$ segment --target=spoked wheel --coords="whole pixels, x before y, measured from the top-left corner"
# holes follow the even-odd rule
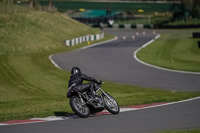
[[[115,99],[111,96],[108,94],[103,96],[105,103],[105,107],[110,113],[114,114],[118,114],[120,110],[119,106]]]
[[[79,116],[83,118],[85,118],[89,117],[90,113],[90,111],[89,107],[88,107],[84,104],[82,103],[80,98],[77,96],[72,96],[70,99],[70,105],[73,111]]]

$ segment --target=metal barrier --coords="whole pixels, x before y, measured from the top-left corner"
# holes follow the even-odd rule
[[[102,39],[104,38],[104,33],[100,33],[102,34],[90,35],[88,35],[80,37],[75,38],[70,40],[65,40],[65,45],[68,46],[74,46],[78,44],[80,44],[84,42],[88,42]]]

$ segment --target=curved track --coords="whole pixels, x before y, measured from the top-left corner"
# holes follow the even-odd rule
[[[140,34],[136,37],[136,31],[130,30],[109,30],[105,32],[118,36],[118,40],[82,50],[66,53],[56,54],[51,58],[62,68],[69,71],[73,66],[79,66],[83,72],[99,79],[112,81],[120,83],[130,84],[138,86],[148,87],[178,91],[200,91],[200,74],[186,74],[161,70],[144,65],[135,60],[133,56],[134,51],[136,50],[147,42],[153,39],[156,35],[151,31],[146,31],[146,35],[143,35],[141,31],[137,32]],[[132,41],[132,35],[135,35],[135,39]],[[121,39],[124,36],[126,36],[126,40]]]
[[[72,66],[79,66],[83,72],[103,80],[108,80],[123,83],[164,89],[180,91],[200,91],[200,75],[184,74],[160,70],[146,66],[137,62],[133,57],[133,53],[136,49],[156,36],[151,31],[147,31],[145,36],[142,35],[136,36],[135,40],[130,39],[132,35],[135,35],[135,31],[130,30],[114,31],[105,31],[117,35],[119,40],[97,46],[88,49],[80,50],[68,53],[57,54],[52,57],[55,62],[62,68],[66,70],[70,70]],[[61,121],[55,121],[42,123],[28,124],[23,125],[1,126],[0,128],[0,132],[5,133],[55,133],[71,132],[82,133],[123,133],[121,132],[130,133],[146,133],[167,130],[200,128],[200,99],[190,101],[176,104],[140,110],[121,113],[118,115],[107,115],[94,117],[90,117],[86,119],[72,119]],[[120,39],[124,36],[129,37],[125,40]]]

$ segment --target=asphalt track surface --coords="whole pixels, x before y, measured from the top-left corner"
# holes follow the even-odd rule
[[[160,70],[146,66],[137,62],[133,57],[133,51],[156,36],[151,31],[147,31],[145,36],[141,35],[137,36],[135,40],[131,40],[131,35],[136,33],[132,30],[114,31],[105,31],[111,33],[112,33],[118,36],[118,40],[110,43],[104,44],[98,46],[83,50],[76,51],[68,53],[64,53],[53,56],[54,61],[62,68],[66,70],[70,70],[72,66],[79,66],[84,73],[100,79],[141,86],[147,86],[153,88],[159,88],[180,91],[198,91],[199,84],[198,83],[200,78],[199,75],[187,74],[182,74]],[[66,132],[83,133],[134,133],[147,133],[168,130],[191,129],[196,128],[200,128],[200,99],[190,101],[181,103],[158,107],[140,110],[121,113],[117,115],[106,115],[94,117],[90,117],[85,119],[71,119],[60,121],[44,122],[38,123],[2,126],[0,128],[0,132],[3,133],[62,133]],[[124,35],[128,38],[125,40],[120,39]]]
[[[118,40],[100,45],[86,49],[66,53],[56,54],[52,58],[58,66],[65,70],[70,71],[73,66],[77,66],[81,68],[82,72],[98,79],[134,85],[136,86],[156,88],[161,89],[165,89],[175,91],[200,91],[200,74],[186,74],[182,73],[172,72],[161,70],[147,66],[140,63],[134,59],[133,54],[137,49],[149,41],[153,39],[156,35],[151,31],[145,31],[146,35],[143,35],[143,31],[123,30],[107,30],[106,32],[117,36]],[[136,36],[134,40],[132,40],[132,35]],[[126,40],[121,39],[125,35]],[[136,32],[140,33],[137,37]]]

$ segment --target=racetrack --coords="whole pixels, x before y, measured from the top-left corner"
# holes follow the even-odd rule
[[[69,71],[73,66],[79,66],[82,70],[82,72],[98,79],[107,80],[122,83],[148,87],[179,91],[200,91],[200,75],[194,74],[186,74],[161,70],[146,66],[136,61],[133,57],[133,52],[144,44],[152,39],[156,36],[152,31],[146,31],[145,37],[140,30],[138,36],[136,36],[136,31],[130,30],[107,30],[106,32],[118,36],[118,40],[86,49],[65,53],[57,54],[51,57],[61,68]],[[107,133],[123,133],[121,132],[130,133],[146,133],[167,130],[200,128],[200,99],[196,99],[191,101],[159,107],[140,110],[121,113],[118,115],[106,115],[94,117],[90,117],[86,119],[70,119],[61,121],[57,121],[17,125],[3,126],[0,127],[0,132],[5,133],[56,133],[70,132],[81,133],[98,133],[102,132]],[[126,40],[122,40],[122,36],[126,36]],[[135,39],[132,41],[132,35],[135,35]]]
[[[133,56],[134,51],[136,50],[147,42],[153,39],[156,35],[151,31],[146,31],[144,36],[142,31],[124,30],[107,30],[106,33],[114,34],[114,35],[118,36],[118,40],[100,45],[86,49],[71,52],[67,53],[55,54],[52,58],[60,67],[68,71],[74,66],[79,66],[84,73],[90,75],[98,79],[111,81],[139,86],[171,90],[176,91],[200,91],[200,74],[186,74],[182,73],[172,72],[161,70],[144,65],[135,60]],[[132,40],[132,35],[136,36],[134,40]],[[126,40],[121,39],[125,35]],[[136,32],[140,33],[137,37]]]

